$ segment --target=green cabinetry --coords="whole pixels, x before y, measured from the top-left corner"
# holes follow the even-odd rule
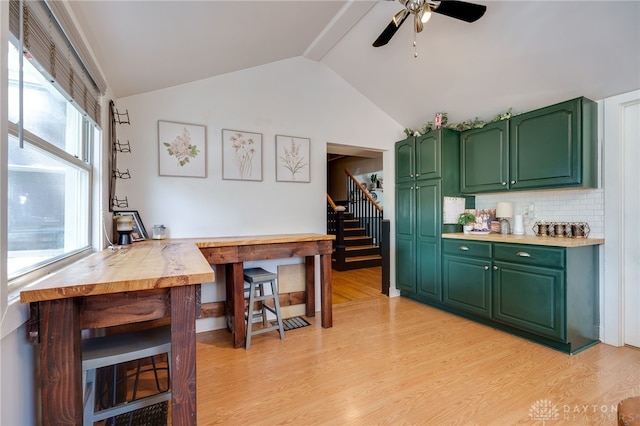
[[[598,245],[574,247],[554,247],[506,243],[497,243],[445,238],[443,242],[443,308],[570,353],[574,353],[598,342],[599,317],[598,312]]]
[[[537,247],[502,244],[496,244],[493,280],[494,288],[494,319],[530,332],[562,341],[566,339],[565,314],[566,298],[564,261],[566,249],[560,248]]]
[[[597,105],[592,101],[582,97],[515,116],[508,120],[492,123],[483,128],[466,131],[461,134],[461,192],[469,194],[510,190],[527,190],[549,188],[582,187],[597,187]]]
[[[491,258],[492,244],[487,242],[476,242],[452,240],[443,240],[443,302],[460,310],[485,317],[491,317],[491,306],[492,302],[491,293]]]
[[[458,164],[459,158],[459,143],[458,132],[446,129],[440,129],[418,137],[412,137],[396,143],[396,286],[403,294],[440,302],[442,298],[441,269],[442,196],[455,196],[459,194]]]
[[[471,193],[492,192],[506,190],[509,186],[509,124],[507,120],[491,123],[480,129],[474,129],[462,132],[460,136],[461,143],[460,175],[461,193]]]

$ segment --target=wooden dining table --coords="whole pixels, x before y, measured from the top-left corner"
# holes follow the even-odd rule
[[[40,392],[43,425],[82,425],[83,404],[81,362],[81,331],[167,318],[171,320],[171,416],[173,425],[197,425],[196,404],[196,351],[195,324],[200,308],[200,284],[215,281],[212,265],[226,265],[227,314],[232,318],[234,346],[245,337],[243,287],[243,261],[304,256],[306,265],[307,315],[315,315],[314,268],[314,255],[320,255],[322,327],[332,327],[331,302],[331,248],[333,236],[318,234],[288,234],[244,237],[227,237],[151,240],[97,252],[34,283],[21,291],[20,302],[30,304],[29,338],[39,346]]]

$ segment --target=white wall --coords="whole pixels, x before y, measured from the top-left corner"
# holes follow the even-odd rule
[[[327,180],[326,143],[333,143],[385,150],[383,161],[387,175],[393,176],[393,146],[395,141],[402,138],[402,127],[391,119],[324,65],[299,57],[141,95],[118,99],[115,104],[120,112],[128,110],[131,125],[117,125],[117,136],[120,141],[130,140],[132,152],[118,155],[119,171],[130,170],[131,180],[117,180],[117,196],[129,198],[129,209],[139,211],[146,228],[150,229],[155,224],[165,224],[170,238],[291,233],[326,233],[326,184]],[[207,178],[194,178],[158,176],[158,119],[206,126],[207,152]],[[222,180],[222,128],[263,134],[263,181]],[[310,165],[311,183],[275,182],[275,137],[278,133],[311,139]],[[219,300],[224,297],[222,286],[204,286],[203,301]],[[224,323],[199,319],[198,330],[223,327]],[[274,271],[277,264],[300,263],[300,259],[265,262],[264,266]]]
[[[118,156],[119,170],[130,169],[132,180],[118,180],[118,196],[128,196],[130,209],[139,210],[146,227],[162,222],[168,229],[171,237],[239,235],[304,232],[326,232],[326,142],[392,150],[393,143],[402,136],[402,128],[325,66],[302,58],[294,58],[242,71],[150,93],[116,100],[117,109],[129,111],[131,125],[120,125],[117,130],[119,140],[130,140],[133,153]],[[164,120],[205,125],[207,134],[207,154],[208,172],[206,178],[191,178],[158,176],[158,120]],[[221,139],[222,129],[233,129],[263,134],[263,180],[259,182],[222,180]],[[276,133],[311,138],[311,183],[275,182],[275,137]]]

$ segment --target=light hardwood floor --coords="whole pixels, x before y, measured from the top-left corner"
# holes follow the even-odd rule
[[[346,271],[340,271],[332,270],[332,301],[333,305],[358,300],[363,300],[382,297],[381,291],[382,267],[373,267],[371,268],[365,268]]]
[[[309,319],[311,326],[286,332],[284,341],[272,333],[254,336],[250,350],[233,349],[230,334],[224,329],[197,335],[197,413],[199,425],[316,425],[372,425],[376,424],[465,425],[578,425],[615,424],[615,407],[621,399],[640,394],[640,350],[599,344],[576,355],[568,355],[404,298],[391,298],[373,294],[334,305],[332,329],[322,329],[318,317]]]

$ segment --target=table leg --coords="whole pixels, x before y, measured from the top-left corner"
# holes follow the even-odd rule
[[[321,268],[320,272],[321,290],[321,320],[323,328],[332,328],[332,293],[331,270],[331,264],[332,260],[330,254],[322,254],[320,257]]]
[[[306,317],[315,317],[315,256],[305,256],[305,279],[306,301]]]
[[[196,345],[195,330],[196,308],[196,285],[191,285],[172,287],[170,292],[171,302],[171,354],[172,358],[171,369],[171,380],[172,404],[171,408],[172,424],[181,426],[196,425],[197,421],[196,414]]]
[[[40,327],[39,325],[40,349],[42,425],[81,425],[83,421],[83,405],[82,384],[80,314],[79,306],[72,297],[58,300],[39,302]]]
[[[227,309],[230,309],[232,317],[232,327],[234,348],[240,348],[245,347],[246,332],[244,294],[244,285],[243,262],[237,262],[239,263],[227,264],[226,271]]]

